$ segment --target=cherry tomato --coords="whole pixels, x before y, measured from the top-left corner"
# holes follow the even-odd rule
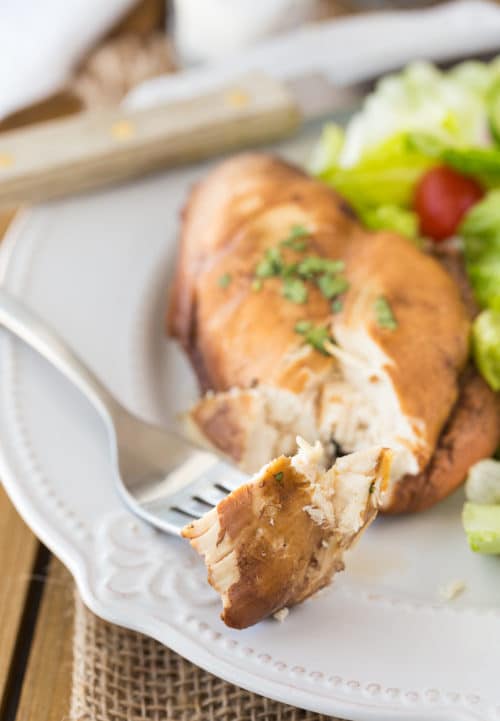
[[[421,232],[425,235],[438,242],[454,235],[462,219],[469,208],[475,204],[484,196],[484,192],[477,182],[446,166],[438,166],[427,171],[420,180],[416,188],[414,199],[414,207],[419,217]]]

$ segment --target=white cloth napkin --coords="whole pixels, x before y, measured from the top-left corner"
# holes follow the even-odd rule
[[[190,64],[211,61],[241,50],[264,38],[294,27],[316,16],[323,0],[173,0],[173,13],[172,32],[178,56],[185,65]]]
[[[185,99],[207,91],[221,85],[234,82],[245,73],[261,70],[281,80],[317,72],[326,73],[334,83],[341,85],[364,80],[402,66],[413,58],[440,61],[489,51],[500,52],[500,6],[486,0],[457,0],[459,1],[420,10],[375,13],[345,17],[326,22],[310,24],[261,42],[246,50],[177,74],[159,77],[145,82],[132,91],[125,103],[135,107]]]
[[[500,48],[500,6],[483,0],[460,0],[458,2],[428,10],[361,15],[303,27],[205,65],[174,75],[147,82],[134,91],[128,102],[142,105],[192,96],[223,82],[227,82],[250,70],[261,69],[283,78],[316,70],[327,71],[337,82],[352,82],[401,64],[415,57],[440,59],[463,53]],[[74,66],[91,46],[134,4],[134,0],[0,0],[0,119],[19,108],[40,100],[63,87]],[[231,34],[231,12],[227,12],[223,30]]]
[[[63,87],[70,72],[86,51],[134,4],[134,0],[0,0],[0,119],[22,107],[42,99]]]

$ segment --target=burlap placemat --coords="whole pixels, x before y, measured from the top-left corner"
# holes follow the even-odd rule
[[[275,702],[244,690],[223,681],[192,664],[151,638],[103,621],[86,609],[76,594],[73,681],[70,718],[74,721],[327,721],[327,717]]]

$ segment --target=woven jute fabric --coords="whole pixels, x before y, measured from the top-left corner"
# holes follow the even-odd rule
[[[190,663],[158,642],[140,634],[103,621],[87,610],[78,596],[76,596],[74,646],[73,682],[70,717],[72,721],[327,721],[327,717],[275,702],[244,690],[223,681]]]

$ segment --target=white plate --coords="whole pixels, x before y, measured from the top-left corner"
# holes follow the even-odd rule
[[[461,492],[426,514],[377,521],[348,560],[348,570],[326,592],[294,609],[282,625],[272,619],[242,632],[230,631],[219,621],[219,600],[206,584],[203,564],[186,543],[154,532],[125,510],[114,491],[103,428],[97,415],[77,391],[31,351],[0,332],[0,401],[1,475],[10,496],[27,522],[72,572],[86,604],[101,617],[151,635],[199,665],[236,684],[290,704],[357,720],[500,720],[500,559],[474,556],[467,548],[460,524]],[[172,268],[180,207],[189,186],[205,169],[200,167],[162,175],[105,192],[39,207],[17,220],[2,249],[4,284],[59,330],[126,405],[152,420],[165,421],[195,398],[196,386],[191,371],[175,345],[164,338],[162,326],[168,277]],[[439,602],[438,588],[456,579],[465,580],[467,590],[453,602]],[[288,157],[304,157],[307,136],[284,147]]]

